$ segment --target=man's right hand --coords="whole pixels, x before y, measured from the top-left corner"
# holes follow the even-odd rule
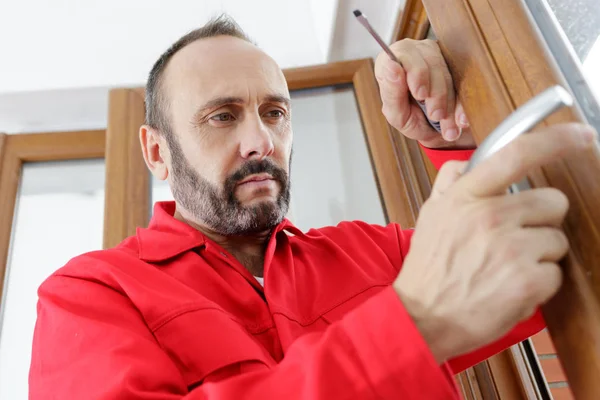
[[[558,262],[568,252],[568,240],[560,228],[568,209],[568,200],[561,191],[551,188],[538,188],[510,195],[506,194],[507,186],[525,177],[531,170],[591,146],[597,135],[589,125],[565,124],[552,126],[521,136],[466,174],[461,176],[465,163],[448,161],[440,171],[431,197],[422,207],[408,254],[394,287],[437,360],[442,362],[483,346],[503,336],[519,322],[529,317],[559,289],[562,277]]]
[[[383,107],[382,111],[389,123],[406,137],[417,140],[423,145],[430,148],[474,148],[475,144],[465,112],[457,97],[451,75],[437,42],[430,40],[419,40],[405,39],[392,44],[390,48],[402,65],[392,60],[385,52],[381,52],[375,61],[375,74],[378,80]],[[427,111],[431,120],[440,122],[442,135],[431,127],[421,109],[415,102],[410,100],[409,91],[415,99],[425,102]]]

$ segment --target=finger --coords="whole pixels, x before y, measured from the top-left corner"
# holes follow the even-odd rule
[[[458,161],[452,160],[444,163],[438,173],[431,192],[430,198],[436,198],[443,194],[450,186],[460,178],[468,162],[462,161]]]
[[[455,106],[455,92],[452,78],[447,65],[438,45],[433,41],[426,40],[419,42],[417,46],[429,68],[431,85],[428,108],[432,117],[437,113],[439,119],[431,118],[437,121],[440,121],[446,118],[453,118]]]
[[[524,306],[522,310],[524,314],[522,318],[532,314],[532,311],[552,298],[560,288],[563,278],[563,274],[561,269],[557,263],[551,262],[541,262],[539,263],[528,263],[527,266],[521,269],[520,277],[515,277],[515,283],[520,296],[523,300],[519,302]]]
[[[563,273],[558,263],[552,262],[541,262],[533,265],[529,270],[532,279],[539,283],[534,286],[537,290],[532,290],[531,297],[533,303],[539,306],[545,303],[553,297],[559,289],[562,283]]]
[[[519,245],[523,250],[523,256],[530,260],[538,262],[557,262],[565,256],[569,249],[569,243],[567,237],[561,229],[552,227],[535,227],[521,229],[518,239]]]
[[[461,129],[469,128],[470,124],[463,107],[461,102],[457,99],[454,115],[456,125]]]
[[[459,191],[463,190],[474,196],[486,196],[502,194],[513,183],[521,180],[533,169],[557,160],[591,146],[597,135],[591,126],[575,123],[553,125],[540,130],[523,135],[514,140],[477,166],[463,177],[454,187]]]
[[[536,227],[544,226],[547,227],[560,227],[564,221],[569,208],[569,201],[566,195],[558,189],[552,188],[537,188],[517,193],[510,196],[501,196],[496,199],[503,204],[498,207],[508,210],[503,217],[511,226]]]
[[[436,122],[441,121],[447,117],[448,113],[448,90],[446,78],[444,77],[444,73],[439,67],[431,66],[429,69],[431,85],[429,95],[426,100],[426,103],[428,115],[431,120]]]
[[[380,72],[376,74],[380,89],[380,94],[382,101],[382,111],[389,123],[401,131],[406,124],[411,112],[411,108],[409,102],[408,89],[404,70],[396,63],[390,60],[387,54],[383,54],[381,60],[378,60]]]
[[[420,100],[424,100],[429,96],[431,83],[430,78],[429,66],[423,57],[420,51],[412,40],[404,40],[390,45],[391,49],[406,72],[406,78],[409,89],[415,99]]]
[[[440,125],[442,132],[442,136],[445,140],[449,142],[453,142],[459,139],[461,135],[462,131],[457,125],[454,120],[455,119],[450,117],[440,121]]]
[[[441,71],[445,81],[446,89],[447,109],[446,118],[441,121],[442,135],[445,140],[451,142],[458,140],[461,132],[455,121],[456,94],[454,88],[453,82],[444,61],[444,67]]]

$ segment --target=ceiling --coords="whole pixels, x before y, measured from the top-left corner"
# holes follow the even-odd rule
[[[0,67],[0,131],[11,133],[104,128],[106,124],[108,89],[115,87],[143,86],[149,69],[161,53],[182,34],[201,25],[213,16],[226,12],[234,18],[255,42],[284,68],[303,66],[341,60],[375,56],[379,51],[377,44],[355,20],[351,11],[359,7],[386,41],[390,41],[395,23],[405,0],[201,0],[182,0],[168,3],[162,0],[88,0],[84,2],[73,0],[21,0],[0,3],[0,51],[3,55]]]

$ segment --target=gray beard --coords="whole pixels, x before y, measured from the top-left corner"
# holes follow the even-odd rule
[[[289,208],[290,196],[290,181],[287,173],[270,159],[248,161],[239,169],[227,178],[221,190],[199,174],[193,169],[184,155],[178,140],[171,134],[166,134],[166,139],[170,149],[172,165],[172,192],[175,199],[194,219],[204,224],[216,233],[227,236],[238,235],[246,235],[271,230],[284,220]],[[244,207],[235,196],[236,184],[249,175],[260,173],[269,173],[281,188],[275,201],[266,201],[252,206]]]

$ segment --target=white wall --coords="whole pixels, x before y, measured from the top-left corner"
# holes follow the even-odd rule
[[[211,17],[224,11],[233,16],[247,33],[284,68],[319,64],[334,60],[371,57],[380,52],[377,44],[355,20],[351,10],[360,7],[383,37],[389,39],[402,0],[180,0],[173,2],[157,0],[20,0],[0,2],[0,132],[12,133],[105,128],[108,90],[113,87],[143,86],[150,68],[159,55],[175,40],[188,31],[203,24]]]
[[[0,92],[11,92],[105,86],[125,86],[143,83],[152,64],[169,45],[184,33],[201,25],[211,17],[225,11],[231,14],[252,38],[259,42],[264,50],[287,67],[323,62],[324,58],[320,51],[313,26],[310,4],[304,1],[258,0],[250,1],[228,0],[181,0],[174,2],[159,0],[56,0],[50,1],[21,0],[4,3],[0,15],[0,53],[10,57],[3,57],[0,79]]]

